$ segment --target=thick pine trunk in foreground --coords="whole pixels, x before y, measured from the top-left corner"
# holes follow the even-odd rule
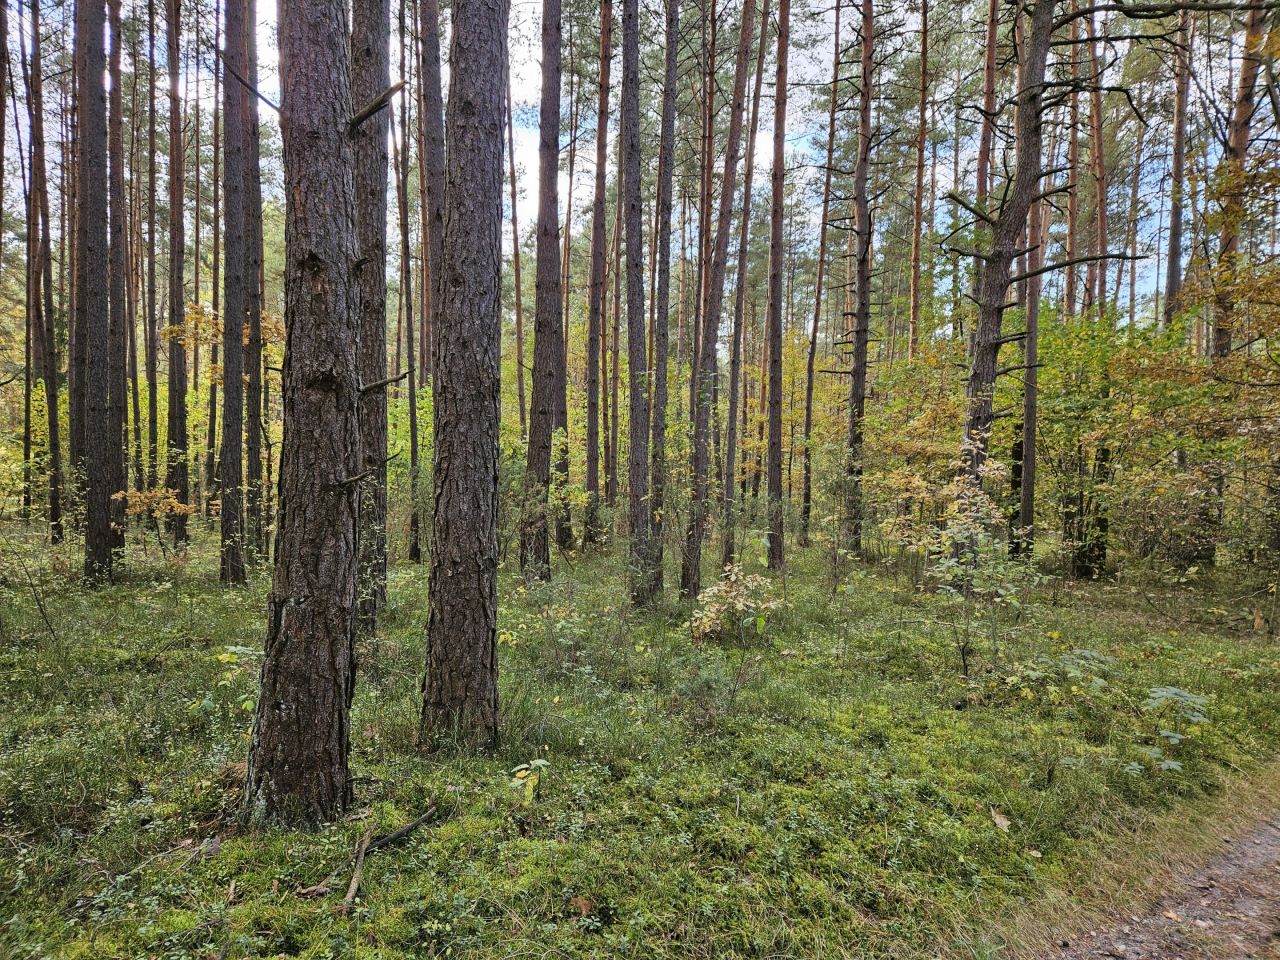
[[[386,467],[388,444],[387,385],[372,387],[386,379],[386,299],[388,156],[389,105],[373,114],[354,134],[354,177],[359,264],[356,280],[357,311],[360,338],[359,373],[363,389],[360,398],[361,472],[365,474],[360,487],[360,626],[366,637],[376,633],[377,611],[385,597],[387,500]],[[390,0],[364,0],[354,7],[351,46],[351,90],[353,105],[357,110],[374,101],[390,86]]]
[[[498,731],[496,626],[497,612],[497,507],[500,382],[503,138],[505,87],[507,80],[507,0],[454,0],[453,11],[444,229],[444,258],[438,288],[441,296],[435,340],[434,471],[435,493],[426,659],[420,732],[423,744],[452,735],[472,743],[495,743]]]
[[[351,112],[346,21],[343,0],[281,0],[279,25],[282,85],[281,129],[284,147],[286,347],[283,378],[285,419],[280,475],[279,525],[263,667],[247,770],[243,818],[250,823],[315,823],[334,819],[350,800],[348,707],[354,675],[354,640],[357,623],[357,577],[359,440],[359,321],[353,273],[357,257],[352,145],[347,132]]]

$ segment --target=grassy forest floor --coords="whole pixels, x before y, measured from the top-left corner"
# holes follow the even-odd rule
[[[182,563],[135,547],[119,585],[94,593],[74,585],[79,559],[72,547],[51,551],[9,528],[0,555],[0,957],[874,957],[1022,955],[1016,917],[1045,902],[1063,915],[1098,893],[1100,871],[1154,823],[1194,824],[1222,807],[1223,786],[1259,776],[1280,733],[1280,654],[1266,626],[1275,597],[1265,587],[1142,577],[1089,585],[1006,577],[976,598],[922,589],[893,564],[857,568],[837,582],[823,548],[795,553],[788,576],[724,600],[727,630],[694,644],[686,605],[639,614],[626,606],[624,561],[614,553],[563,559],[554,584],[530,589],[506,569],[500,611],[502,744],[494,755],[415,751],[426,592],[424,569],[395,567],[379,640],[364,645],[352,725],[356,806],[347,820],[315,833],[242,833],[233,825],[263,637],[265,574],[247,592],[217,588],[214,543],[205,538]],[[434,809],[435,819],[366,858],[358,896],[344,908],[355,848]]]

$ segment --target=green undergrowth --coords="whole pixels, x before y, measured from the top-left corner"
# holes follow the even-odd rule
[[[356,806],[345,821],[312,833],[243,833],[233,825],[262,646],[266,575],[246,590],[218,589],[212,544],[201,541],[190,560],[133,558],[118,586],[93,593],[73,585],[74,551],[48,551],[9,537],[0,566],[0,953],[3,957],[929,957],[960,928],[975,955],[1000,955],[982,939],[982,926],[1080,871],[1091,852],[1147,816],[1192,804],[1268,758],[1280,726],[1280,653],[1252,621],[1253,600],[1202,585],[1140,586],[1007,581],[973,596],[920,588],[877,569],[858,568],[836,583],[819,549],[795,556],[789,575],[723,592],[695,633],[687,605],[639,615],[626,605],[624,561],[615,552],[562,559],[551,586],[526,587],[505,570],[500,618],[502,746],[492,755],[414,748],[425,615],[425,570],[395,567],[379,638],[364,645],[352,727]],[[353,850],[371,827],[380,836],[435,807],[436,819],[368,857],[355,903],[343,910]]]

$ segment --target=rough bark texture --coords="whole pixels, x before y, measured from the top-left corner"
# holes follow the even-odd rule
[[[243,45],[246,0],[225,0],[222,96],[223,142],[224,258],[222,316],[222,426],[219,477],[220,486],[221,580],[224,584],[242,584],[246,579],[243,502],[243,467],[242,452],[244,393],[243,374],[244,352],[243,343],[249,263],[245,227],[246,179],[244,120],[241,107],[241,78],[246,76]]]
[[[507,76],[507,0],[455,0],[453,7],[444,236],[439,319],[435,341],[435,534],[432,539],[426,662],[420,735],[424,744],[453,733],[472,743],[494,743],[498,732],[496,628],[497,608],[497,505],[500,380],[503,109]]]
[[[388,153],[389,105],[375,113],[354,132],[357,243],[359,256],[356,289],[360,344],[359,371],[362,387],[386,380],[386,304]],[[387,497],[386,464],[388,454],[387,385],[361,391],[359,410],[361,445],[360,534],[360,627],[365,636],[375,635],[378,609],[385,597]],[[364,0],[353,8],[351,51],[351,97],[356,110],[372,102],[390,87],[390,0]]]
[[[188,456],[188,431],[186,411],[187,379],[184,328],[185,299],[184,272],[185,243],[183,206],[184,200],[185,147],[183,137],[183,113],[179,86],[181,14],[181,0],[166,0],[166,32],[169,99],[169,261],[168,324],[169,328],[167,453],[165,485],[182,506],[190,504]],[[170,524],[176,545],[185,544],[187,537],[187,518],[180,511],[172,517]]]
[[[717,349],[736,183],[755,8],[754,0],[745,0],[741,17],[728,131],[725,146],[721,193],[707,281],[696,375],[697,386],[691,459],[692,493],[681,575],[681,593],[686,599],[695,598],[701,590],[701,550],[705,532],[708,495],[709,433],[716,374]]]
[[[79,0],[76,5],[75,53],[77,78],[76,151],[75,307],[77,380],[83,384],[83,415],[79,424],[86,480],[85,577],[92,582],[109,581],[112,571],[111,496],[111,447],[119,443],[110,434],[109,403],[109,350],[107,162],[107,119],[105,86],[104,7],[102,0]]]
[[[745,435],[747,398],[743,358],[745,333],[744,318],[756,138],[771,10],[769,0],[763,0],[761,12],[750,120],[745,160],[742,207],[739,228],[733,326],[731,334],[729,386],[722,510],[722,541],[721,568],[734,564],[736,557],[736,529],[735,484],[732,479],[739,473],[736,461],[740,431]]]
[[[600,8],[600,33],[594,188],[592,211],[590,269],[586,355],[586,454],[585,483],[587,498],[583,539],[589,543],[599,542],[603,535],[599,514],[600,488],[599,470],[600,448],[601,354],[606,264],[606,227],[607,157],[613,5],[611,0],[602,0]]]
[[[648,481],[649,411],[648,373],[646,356],[643,269],[643,222],[641,205],[640,123],[639,110],[639,19],[638,0],[623,0],[623,47],[621,101],[622,212],[625,236],[625,266],[629,388],[628,511],[631,545],[630,549],[633,602],[642,606],[654,600],[655,566]]]
[[[357,614],[357,475],[359,471],[359,324],[355,286],[350,281],[357,257],[352,145],[346,131],[351,115],[347,21],[343,0],[281,0],[279,24],[285,195],[285,303],[287,338],[283,377],[285,419],[281,462],[278,545],[268,610],[265,652],[246,777],[243,817],[248,823],[314,823],[332,820],[349,802],[349,702],[354,671],[353,654]]]
[[[541,51],[542,82],[539,133],[539,199],[536,241],[534,360],[520,552],[521,568],[527,577],[545,580],[550,579],[549,496],[551,488],[551,462],[559,411],[565,402],[564,337],[562,310],[558,195],[561,73],[561,0],[542,0]]]

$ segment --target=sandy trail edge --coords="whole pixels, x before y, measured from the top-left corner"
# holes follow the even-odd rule
[[[1228,778],[1216,796],[1182,804],[1167,813],[1140,821],[1099,840],[1092,851],[1082,851],[1073,864],[1021,907],[997,916],[957,916],[952,930],[929,955],[936,960],[1079,960],[1114,957],[1130,960],[1198,960],[1255,956],[1267,960],[1280,960],[1280,939],[1269,938],[1280,926],[1280,871],[1280,759],[1274,759]],[[1191,945],[1184,947],[1162,945],[1153,934],[1134,934],[1141,921],[1175,923],[1163,915],[1167,908],[1179,917]],[[1246,910],[1254,910],[1260,926],[1248,934],[1249,923],[1242,924],[1243,945],[1234,939],[1238,900]],[[1196,919],[1218,923],[1218,918],[1232,922],[1208,937]],[[1215,876],[1214,884],[1225,889],[1193,886]],[[1174,902],[1184,904],[1186,920]],[[1193,904],[1210,916],[1188,909]],[[1120,943],[1127,952],[1115,952]]]
[[[1224,842],[1222,851],[1192,873],[1173,882],[1161,898],[1141,911],[1130,913],[1084,935],[1047,955],[1055,960],[1091,960],[1095,958],[1117,958],[1121,960],[1225,960],[1229,958],[1280,958],[1280,817],[1273,816],[1252,829]]]

